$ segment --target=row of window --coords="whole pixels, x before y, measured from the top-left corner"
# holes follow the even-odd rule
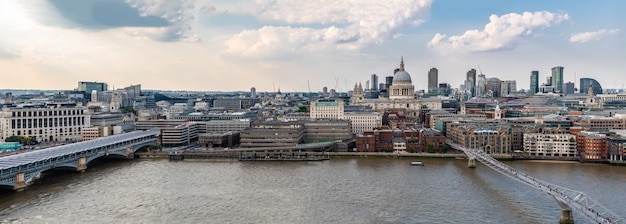
[[[84,114],[84,110],[58,110],[50,111],[46,110],[44,111],[13,111],[12,113],[12,117],[35,117],[40,116],[38,117],[45,116],[57,116],[78,115],[82,115]]]
[[[58,127],[79,126],[85,126],[85,117],[84,116],[80,117],[73,117],[53,118],[17,119],[11,119],[11,129],[34,128]]]
[[[56,129],[52,129],[50,130],[50,134],[54,134],[59,133],[59,135],[77,135],[81,133],[81,129],[80,127],[76,128],[70,128],[72,127],[69,128],[60,128],[59,127],[58,132],[53,132],[57,130]],[[27,135],[29,136],[37,134],[41,135],[45,134],[48,135],[48,130],[40,129],[38,130],[24,130],[22,133],[22,130],[13,131],[12,134],[18,136]]]

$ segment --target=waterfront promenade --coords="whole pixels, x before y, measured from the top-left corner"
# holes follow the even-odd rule
[[[330,158],[353,157],[413,157],[417,158],[421,157],[428,158],[466,158],[466,154],[462,153],[410,153],[406,152],[402,153],[394,152],[325,152]],[[147,152],[135,153],[135,155],[141,158],[168,158],[169,152],[164,151],[162,152]],[[502,159],[511,159],[513,156],[504,154],[494,156],[495,158]]]

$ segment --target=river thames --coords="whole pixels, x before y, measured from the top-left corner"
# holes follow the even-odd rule
[[[425,164],[420,167],[408,165],[417,159],[400,158],[347,158],[316,162],[223,162],[201,161],[170,161],[166,159],[146,159],[105,161],[93,164],[83,173],[63,172],[47,174],[22,192],[4,192],[0,194],[0,223],[559,223],[560,208],[551,196],[507,177],[479,163],[475,169],[467,168],[467,160],[441,159],[418,159]],[[582,164],[574,162],[526,161],[507,161],[506,163],[533,176],[558,185],[583,192],[621,216],[626,215],[626,168],[599,164]],[[574,212],[575,223],[589,223],[581,214]]]

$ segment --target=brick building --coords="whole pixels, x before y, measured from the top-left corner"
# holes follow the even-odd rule
[[[577,147],[577,151],[580,155],[580,159],[584,161],[593,161],[604,160],[608,157],[609,145],[608,138],[606,135],[595,132],[581,131],[576,135]]]
[[[393,152],[391,151],[404,152],[406,151],[411,152],[421,150],[419,144],[419,132],[415,129],[408,129],[404,130],[396,129],[393,130],[389,129],[381,130],[367,131],[357,135],[356,140],[356,148],[358,152]]]

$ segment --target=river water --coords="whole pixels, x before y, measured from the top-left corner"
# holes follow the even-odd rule
[[[333,159],[321,162],[221,162],[199,161],[169,161],[165,159],[139,159],[132,161],[109,161],[92,164],[84,173],[64,172],[47,174],[22,192],[5,192],[0,195],[0,223],[558,223],[561,208],[550,196],[500,174],[481,164],[474,169],[467,168],[467,160],[439,159],[420,159],[426,166],[418,167],[409,165],[412,159],[392,158],[359,158],[355,159]],[[626,167],[560,162],[511,161],[506,163],[535,177],[559,185],[584,192],[622,216],[626,215]],[[574,216],[577,223],[589,222],[575,211]]]

